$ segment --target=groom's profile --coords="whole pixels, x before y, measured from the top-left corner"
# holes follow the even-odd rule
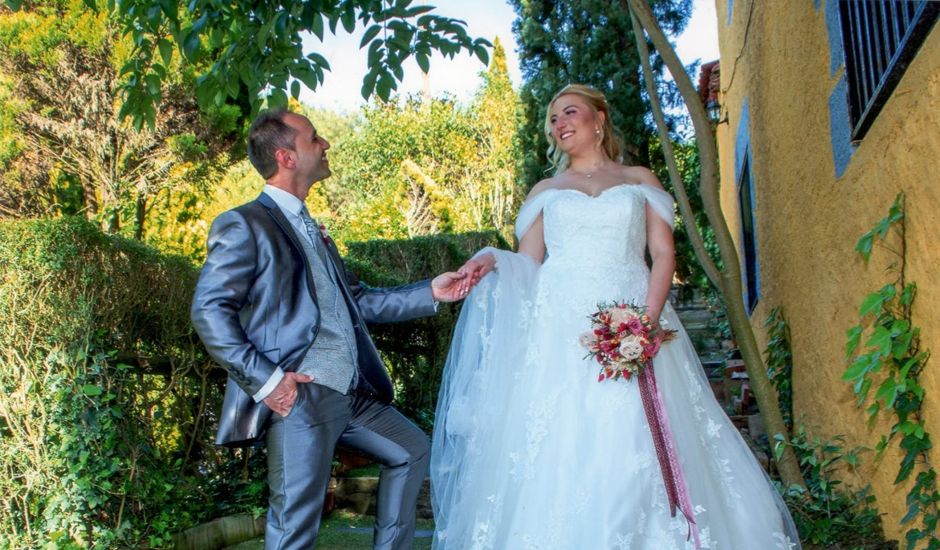
[[[191,311],[194,327],[213,359],[229,373],[216,443],[235,447],[266,439],[270,496],[265,537],[265,549],[309,549],[315,545],[335,447],[339,444],[367,453],[381,465],[375,522],[374,549],[411,549],[417,496],[429,463],[429,444],[425,434],[389,404],[394,390],[366,327],[367,322],[395,322],[434,314],[437,301],[453,301],[464,297],[470,284],[456,273],[445,273],[432,280],[389,289],[367,288],[345,268],[336,248],[310,215],[303,202],[312,186],[331,175],[326,152],[330,146],[307,118],[280,108],[260,113],[248,131],[248,158],[267,183],[258,199],[219,215],[209,231],[207,259],[198,279]]]

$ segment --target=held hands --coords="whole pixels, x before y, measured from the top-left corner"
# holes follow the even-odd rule
[[[274,389],[262,402],[273,411],[282,416],[287,416],[293,406],[297,396],[297,387],[298,383],[307,383],[311,382],[315,379],[308,375],[291,372],[285,372],[284,376]]]
[[[432,293],[435,300],[446,302],[452,302],[465,298],[468,293],[484,276],[495,268],[496,260],[492,253],[488,253],[469,260],[456,272],[450,272],[444,273],[432,280]]]
[[[470,259],[457,272],[466,275],[471,283],[471,286],[475,286],[484,276],[495,269],[496,259],[492,253],[486,253]]]
[[[467,275],[459,272],[446,272],[439,275],[432,280],[431,285],[432,296],[435,300],[443,302],[454,302],[465,298],[475,283],[471,283]]]

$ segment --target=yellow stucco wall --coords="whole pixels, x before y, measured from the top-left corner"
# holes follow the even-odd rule
[[[762,326],[771,307],[782,306],[791,327],[794,362],[794,407],[797,420],[822,437],[845,434],[847,446],[873,446],[888,427],[885,422],[869,428],[863,412],[857,410],[850,386],[840,378],[846,367],[843,357],[846,330],[856,322],[856,310],[864,296],[892,280],[886,269],[893,257],[878,249],[867,267],[854,251],[855,241],[885,215],[899,190],[907,195],[907,278],[919,285],[913,320],[923,329],[923,346],[936,352],[921,380],[927,391],[925,407],[927,426],[936,446],[932,460],[940,464],[940,244],[940,30],[934,28],[872,127],[858,147],[842,177],[836,179],[830,134],[829,99],[843,71],[831,75],[829,41],[825,17],[826,1],[817,11],[812,0],[734,0],[731,21],[728,26],[728,0],[716,0],[720,41],[722,102],[729,120],[717,128],[721,165],[722,205],[734,236],[740,235],[740,218],[735,181],[735,151],[744,100],[748,103],[752,178],[754,182],[756,227],[762,294],[752,319],[760,341],[766,341]],[[899,455],[888,453],[876,464],[872,453],[863,455],[864,470],[846,482],[872,484],[888,537],[904,538],[899,524],[908,487],[894,487]]]

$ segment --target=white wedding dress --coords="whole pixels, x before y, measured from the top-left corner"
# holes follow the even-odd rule
[[[546,190],[527,202],[520,211],[516,232],[520,237],[542,213],[547,256],[541,266],[522,254],[490,249],[497,257],[497,268],[475,288],[462,309],[444,375],[432,443],[432,499],[436,517],[435,548],[453,550],[583,550],[628,549],[661,550],[695,548],[689,525],[680,511],[672,518],[636,379],[598,382],[599,367],[578,343],[578,336],[590,328],[589,314],[601,303],[616,300],[645,304],[649,272],[644,260],[647,212],[673,223],[673,199],[661,189],[646,185],[621,184],[593,197],[574,190]],[[678,338],[663,345],[653,364],[691,501],[701,548],[751,550],[800,548],[791,518],[755,458],[714,398],[694,350],[673,309],[667,303],[662,316],[664,327],[678,330]]]

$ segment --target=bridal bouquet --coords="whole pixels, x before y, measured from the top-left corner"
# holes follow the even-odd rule
[[[656,326],[645,312],[646,308],[631,304],[614,302],[607,304],[598,304],[598,310],[589,316],[593,329],[581,335],[579,343],[589,351],[587,357],[593,357],[601,366],[598,381],[624,379],[638,374],[649,365],[663,343],[675,337],[676,331],[663,329]]]

